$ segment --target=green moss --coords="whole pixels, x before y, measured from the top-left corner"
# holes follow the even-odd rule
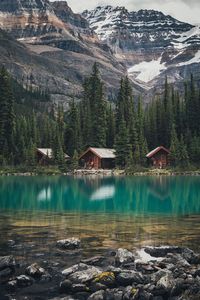
[[[137,293],[138,290],[136,288],[132,288],[131,291],[131,295],[135,296],[134,295]]]
[[[102,272],[102,273],[96,276],[94,280],[96,282],[105,282],[109,280],[115,280],[115,274],[112,272]]]

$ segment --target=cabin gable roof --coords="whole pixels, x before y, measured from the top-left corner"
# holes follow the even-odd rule
[[[37,151],[41,154],[46,157],[49,157],[51,159],[53,156],[53,150],[50,148],[37,148]],[[66,154],[64,154],[66,159],[69,158],[71,158]]]
[[[148,158],[150,158],[154,156],[154,155],[162,150],[165,152],[167,153],[165,154],[169,154],[171,152],[169,150],[162,146],[160,146],[154,149],[145,156]]]
[[[80,159],[81,158],[90,151],[101,159],[114,159],[116,158],[115,149],[101,148],[90,147],[81,155]]]

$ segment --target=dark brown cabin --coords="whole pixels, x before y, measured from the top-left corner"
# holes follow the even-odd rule
[[[37,148],[36,151],[37,151],[36,156],[37,154],[37,163],[41,165],[48,165],[52,163],[53,157],[53,152],[51,148]],[[65,158],[66,160],[70,158],[67,154],[65,154]]]
[[[146,156],[150,161],[153,167],[154,166],[156,168],[161,168],[159,169],[166,168],[168,164],[169,166],[169,157],[168,157],[170,152],[169,151],[169,150],[162,146],[159,146],[147,154]]]
[[[79,160],[81,165],[85,167],[83,168],[90,169],[111,169],[115,167],[115,157],[116,159],[115,151],[114,149],[100,148],[96,148],[90,147],[80,156]]]

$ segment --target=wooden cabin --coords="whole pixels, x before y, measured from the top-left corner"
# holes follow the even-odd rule
[[[80,157],[79,159],[80,163],[84,168],[91,169],[111,169],[115,167],[115,157],[116,159],[115,150],[113,149],[101,148],[97,148],[89,147]]]
[[[161,168],[159,169],[166,168],[168,164],[169,166],[169,156],[168,158],[170,151],[161,145],[150,152],[146,155],[147,158],[150,162],[155,168]]]
[[[37,163],[41,165],[48,165],[52,163],[53,157],[53,152],[51,148],[37,148],[36,151],[37,151],[36,156],[37,154]],[[70,158],[66,153],[65,155],[65,159],[68,160]]]

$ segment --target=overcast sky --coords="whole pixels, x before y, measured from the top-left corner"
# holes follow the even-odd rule
[[[169,14],[178,19],[186,22],[195,23],[200,23],[200,0],[67,0],[69,6],[76,12],[81,12],[86,9],[91,9],[99,5],[105,5],[110,4],[114,6],[126,6],[129,10],[150,9],[159,10],[166,14]]]

